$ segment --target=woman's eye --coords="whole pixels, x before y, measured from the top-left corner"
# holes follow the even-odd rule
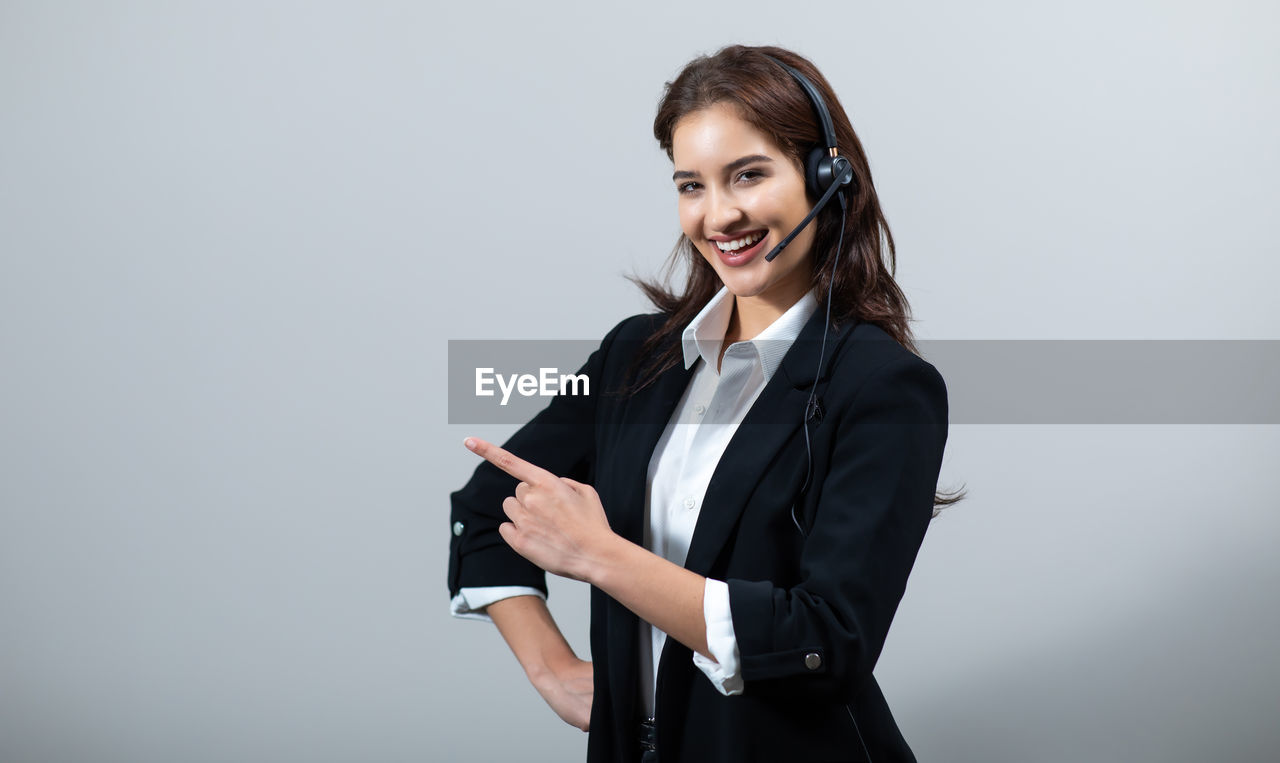
[[[755,180],[759,177],[763,177],[763,173],[757,170],[743,170],[738,176],[738,179],[744,181],[751,182]],[[683,194],[690,193],[697,189],[698,184],[694,182],[689,182],[677,186],[678,193]]]

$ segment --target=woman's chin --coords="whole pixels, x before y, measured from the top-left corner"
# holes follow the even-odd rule
[[[767,285],[765,282],[752,279],[732,278],[722,280],[728,291],[736,297],[743,298],[756,297],[762,293]]]

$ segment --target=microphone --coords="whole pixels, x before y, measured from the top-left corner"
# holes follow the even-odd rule
[[[798,225],[795,229],[790,232],[770,253],[765,256],[765,261],[772,261],[826,205],[834,195],[853,179],[853,166],[845,161],[839,176],[831,184],[815,206]]]
[[[824,417],[825,413],[821,397],[813,397],[806,406],[805,424],[812,421],[816,424],[820,423]]]

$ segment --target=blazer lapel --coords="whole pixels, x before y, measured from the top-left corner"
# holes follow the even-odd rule
[[[826,319],[824,308],[819,308],[808,321],[784,357],[777,371],[763,389],[725,449],[709,483],[684,566],[701,575],[707,575],[737,522],[747,501],[787,440],[802,426],[804,409],[816,376],[820,383],[826,379],[832,360],[856,322],[850,322],[827,334],[821,370],[818,365]]]

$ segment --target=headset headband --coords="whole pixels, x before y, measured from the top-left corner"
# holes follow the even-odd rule
[[[808,95],[817,116],[826,144],[826,148],[834,153],[837,146],[833,124],[830,114],[822,98],[815,87],[806,77],[793,67],[768,54],[763,55],[783,67],[791,76],[795,78]]]

